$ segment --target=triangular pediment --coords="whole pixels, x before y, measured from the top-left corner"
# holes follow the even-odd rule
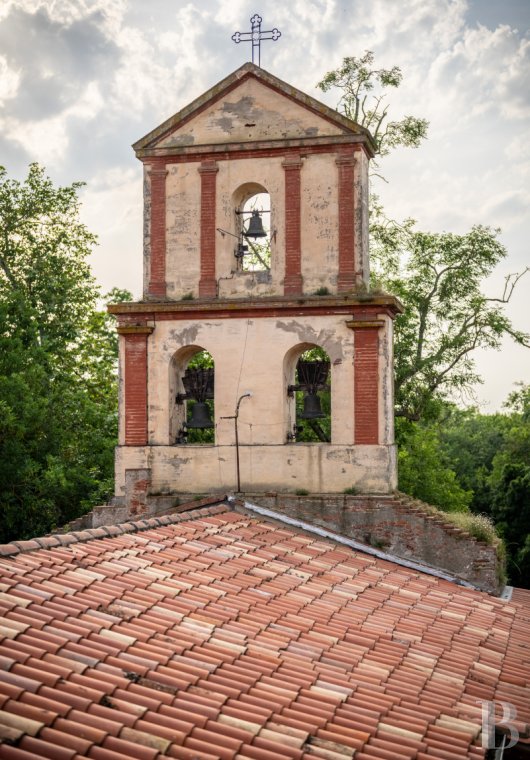
[[[253,64],[247,63],[133,145],[138,156],[187,151],[212,146],[284,140],[311,141],[326,138],[341,138],[354,136],[366,145],[370,153],[373,148],[373,140],[367,130],[316,100],[287,84]]]

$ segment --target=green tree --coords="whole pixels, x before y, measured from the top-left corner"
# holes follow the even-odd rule
[[[476,225],[465,235],[419,232],[411,218],[400,222],[388,218],[376,195],[371,196],[370,219],[372,290],[394,293],[402,302],[406,311],[395,322],[396,416],[396,436],[399,452],[399,488],[449,511],[466,510],[470,505],[475,511],[490,513],[512,546],[512,574],[521,580],[523,568],[530,566],[530,539],[526,539],[526,516],[528,509],[528,481],[526,468],[530,459],[528,428],[528,388],[515,398],[511,415],[486,416],[457,410],[455,403],[479,381],[474,364],[474,351],[479,348],[500,349],[502,339],[508,335],[521,345],[530,346],[530,336],[514,328],[503,310],[524,272],[507,277],[503,293],[497,298],[486,298],[482,284],[507,254],[495,230]],[[428,123],[424,119],[408,116],[394,122],[389,118],[388,91],[399,87],[403,79],[400,68],[375,69],[373,53],[367,51],[361,58],[346,57],[340,67],[327,73],[318,85],[324,92],[337,88],[340,92],[338,110],[373,133],[378,158],[398,147],[418,147],[427,134]],[[513,511],[518,511],[519,520],[512,519]]]
[[[530,588],[530,386],[524,386],[510,395],[505,406],[507,412],[489,415],[481,414],[475,409],[465,411],[454,408],[437,424],[443,444],[443,450],[460,483],[474,494],[469,508],[474,512],[487,514],[492,518],[506,545],[508,574],[512,583]]]
[[[339,67],[327,73],[317,85],[324,93],[335,87],[341,92],[337,107],[346,116],[370,131],[374,139],[378,156],[385,156],[397,147],[418,147],[422,140],[426,138],[429,123],[424,119],[408,115],[398,121],[388,120],[388,106],[384,90],[399,87],[402,81],[402,71],[397,65],[389,69],[374,69],[374,53],[366,50],[362,57],[345,57]]]
[[[0,542],[43,533],[81,513],[108,492],[112,473],[112,452],[116,438],[116,339],[109,315],[98,309],[99,291],[90,272],[88,258],[96,239],[79,220],[78,182],[68,187],[55,187],[39,166],[32,164],[25,182],[9,179],[4,169],[0,169],[0,510]],[[112,299],[128,296],[113,292]]]
[[[506,250],[498,240],[498,231],[476,225],[465,235],[423,233],[416,230],[414,220],[408,219],[401,223],[388,218],[377,197],[372,195],[370,218],[371,256],[373,270],[372,287],[398,295],[405,307],[405,313],[396,319],[395,353],[396,371],[396,414],[409,420],[429,419],[436,415],[440,400],[452,399],[479,380],[474,369],[473,351],[478,348],[499,348],[503,337],[508,334],[524,345],[530,345],[530,337],[514,329],[501,307],[509,301],[515,285],[524,272],[508,278],[504,292],[498,299],[487,298],[482,292],[482,283],[506,255]],[[372,133],[377,147],[377,156],[383,157],[396,147],[418,147],[427,136],[428,122],[422,118],[407,116],[400,120],[392,120],[389,115],[388,92],[401,86],[402,74],[400,67],[376,68],[374,54],[367,50],[361,57],[345,57],[340,66],[326,74],[317,85],[324,93],[335,88],[340,92],[338,109]]]
[[[530,588],[530,556],[529,552],[530,538],[530,385],[523,385],[520,389],[509,396],[506,406],[509,412],[509,427],[505,435],[504,443],[493,459],[491,473],[488,481],[491,493],[492,509],[492,516],[506,542],[508,553],[508,571],[511,582]]]
[[[407,494],[438,507],[446,511],[457,512],[467,511],[472,498],[472,492],[462,487],[450,462],[443,450],[436,425],[412,423],[406,420],[397,420],[396,433],[398,445],[398,463],[399,489]]]
[[[491,487],[489,482],[495,457],[504,447],[506,435],[510,426],[510,418],[505,414],[481,414],[476,408],[460,409],[452,404],[448,409],[448,413],[437,422],[443,451],[463,488],[472,492],[473,496],[470,505],[471,511],[481,514],[491,515],[492,505]]]
[[[377,225],[373,229],[372,259],[375,273],[388,291],[396,295],[404,304],[405,312],[396,319],[395,340],[396,394],[396,414],[413,422],[434,415],[441,400],[455,401],[481,379],[475,371],[473,353],[478,348],[499,349],[503,338],[508,335],[521,345],[530,346],[530,336],[514,328],[502,307],[508,303],[518,281],[524,272],[507,278],[504,291],[498,298],[488,298],[482,291],[483,281],[506,256],[506,248],[497,240],[498,232],[482,226],[475,226],[465,235],[418,232],[408,223],[394,231],[383,225],[382,233]]]

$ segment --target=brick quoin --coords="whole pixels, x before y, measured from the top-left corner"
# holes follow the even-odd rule
[[[147,444],[147,338],[153,328],[143,327],[134,332],[124,334],[125,346],[124,379],[125,425],[125,445],[140,446]]]
[[[339,292],[344,292],[352,289],[355,284],[355,274],[354,227],[354,153],[350,151],[339,154],[335,160],[338,168],[339,244],[339,258],[337,287]]]
[[[301,256],[301,172],[302,162],[300,156],[295,155],[284,158],[282,165],[285,171],[285,266],[284,295],[302,293]]]
[[[378,354],[379,332],[377,328],[354,329],[354,444],[379,444],[379,395],[378,391],[379,361]]]
[[[219,168],[214,161],[202,162],[198,169],[201,179],[200,265],[199,296],[209,298],[216,298],[215,262],[216,250],[216,226],[215,222],[216,212],[216,176]]]
[[[166,268],[166,181],[167,171],[165,166],[152,165],[150,170],[151,192],[151,235],[150,270],[148,292],[150,296],[161,297],[166,297],[166,282],[165,278]]]

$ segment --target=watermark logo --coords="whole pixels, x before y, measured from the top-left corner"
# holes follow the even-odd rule
[[[516,727],[511,721],[515,720],[517,716],[517,711],[514,705],[510,703],[502,701],[498,701],[476,700],[481,705],[482,721],[481,744],[484,749],[498,749],[502,746],[506,750],[516,745],[519,739],[519,733]],[[495,736],[500,727],[503,727],[502,733],[506,735],[503,739],[509,736],[509,742],[497,747],[495,743]],[[496,718],[496,707],[502,707],[502,718]]]

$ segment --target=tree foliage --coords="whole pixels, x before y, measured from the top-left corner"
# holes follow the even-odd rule
[[[436,415],[440,402],[457,397],[480,380],[474,370],[473,353],[477,348],[499,348],[503,337],[508,335],[523,345],[530,345],[530,337],[514,328],[501,307],[509,301],[521,273],[509,277],[503,294],[498,298],[487,298],[482,291],[482,284],[507,253],[498,239],[498,231],[476,225],[465,235],[419,232],[411,218],[399,223],[386,217],[377,197],[372,196],[370,226],[373,285],[397,296],[404,303],[405,313],[396,319],[395,344],[396,388],[396,415],[415,422]],[[402,73],[399,67],[375,68],[373,52],[367,51],[360,57],[346,57],[338,68],[328,72],[317,85],[324,92],[336,87],[340,93],[338,108],[348,117],[370,130],[376,142],[379,156],[386,156],[391,149],[401,146],[418,147],[427,134],[428,122],[424,119],[408,116],[400,121],[390,121],[386,93],[402,84]]]
[[[0,510],[0,541],[40,534],[71,519],[106,496],[112,483],[113,453],[117,429],[117,340],[112,318],[98,307],[99,291],[90,272],[88,258],[96,239],[79,220],[78,182],[68,187],[55,187],[39,165],[32,164],[25,182],[9,179],[4,169],[0,169]],[[126,292],[115,291],[109,296],[114,300],[131,298]]]
[[[362,57],[345,57],[339,67],[327,73],[317,85],[324,93],[336,87],[341,92],[337,107],[346,116],[370,131],[376,144],[378,156],[385,156],[397,147],[417,147],[427,135],[429,123],[424,119],[408,115],[398,121],[389,121],[385,89],[399,87],[402,81],[402,71],[397,65],[389,69],[374,69],[374,53],[367,50]]]
[[[400,228],[374,224],[372,228],[372,258],[376,275],[384,284],[385,289],[397,296],[405,305],[405,312],[397,318],[395,334],[396,398],[396,415],[411,420],[420,420],[431,412],[437,401],[456,399],[480,379],[475,370],[473,352],[479,348],[498,349],[504,337],[509,335],[519,344],[530,346],[530,336],[514,328],[502,307],[509,301],[520,274],[508,278],[504,291],[498,298],[487,297],[483,292],[483,281],[506,255],[506,250],[498,240],[498,231],[476,225],[466,235],[417,232],[409,222]]]
[[[510,395],[505,406],[507,413],[481,414],[477,409],[459,410],[453,407],[447,416],[438,423],[444,455],[454,470],[459,481],[471,490],[473,496],[469,506],[473,512],[487,514],[492,518],[505,541],[507,552],[507,568],[511,583],[530,588],[530,386],[523,385]]]
[[[420,232],[411,218],[400,223],[387,217],[377,197],[372,195],[370,215],[372,290],[392,293],[401,300],[406,310],[395,321],[396,428],[399,462],[399,487],[410,494],[449,511],[471,510],[492,516],[507,543],[508,568],[512,581],[530,587],[530,392],[527,386],[511,397],[508,414],[482,415],[475,410],[463,411],[456,406],[479,380],[474,365],[474,352],[479,348],[499,349],[503,338],[510,335],[518,344],[530,346],[530,336],[514,328],[504,311],[518,282],[527,271],[507,276],[503,293],[494,299],[485,295],[482,284],[507,254],[498,237],[498,231],[476,225],[466,235]],[[366,52],[361,58],[345,57],[340,67],[327,73],[317,85],[325,92],[337,87],[340,93],[338,110],[373,133],[379,158],[398,147],[418,147],[427,134],[428,122],[410,115],[397,122],[390,119],[386,94],[401,85],[403,75],[398,67],[375,69],[373,52]]]
[[[451,465],[449,458],[444,452],[437,427],[429,424],[415,424],[401,419],[397,425],[398,459],[399,490],[449,512],[460,512],[467,511],[472,498],[472,492],[463,487]]]

